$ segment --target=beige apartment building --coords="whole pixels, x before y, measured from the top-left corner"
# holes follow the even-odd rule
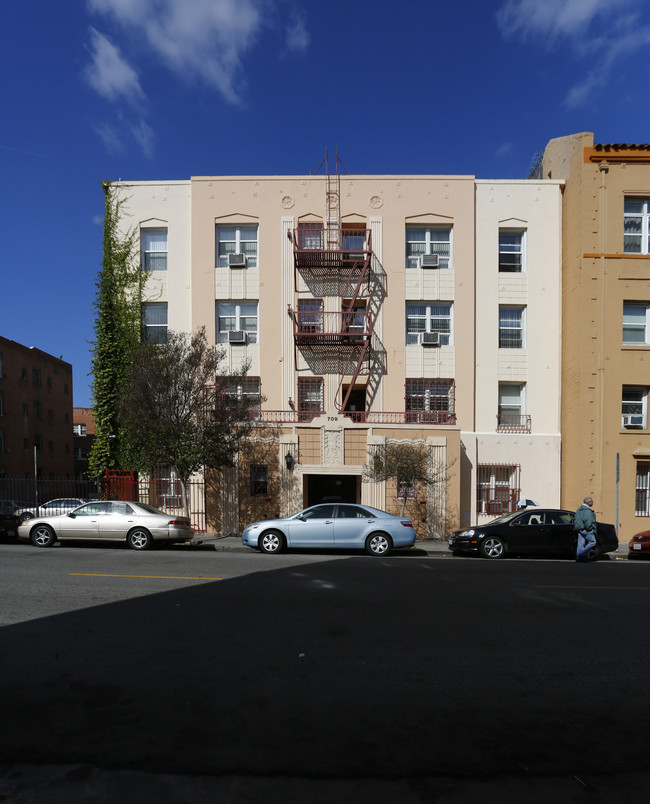
[[[472,176],[367,176],[338,175],[198,177],[186,181],[123,183],[129,217],[123,224],[140,230],[143,266],[151,271],[143,311],[143,336],[155,342],[164,340],[167,328],[189,332],[203,325],[211,341],[225,349],[225,371],[250,362],[249,377],[231,392],[249,396],[252,414],[259,425],[235,467],[209,482],[208,528],[237,534],[252,519],[285,515],[322,500],[361,502],[398,514],[404,495],[419,536],[442,537],[452,529],[514,509],[521,496],[552,507],[560,502],[561,180],[477,182]],[[433,484],[400,490],[395,484],[364,481],[362,468],[389,443],[413,443],[426,452]]]
[[[614,144],[594,144],[593,133],[582,133],[550,140],[543,157],[543,177],[565,181],[563,212],[563,298],[562,505],[574,509],[587,494],[593,496],[599,519],[616,524],[620,542],[648,528],[650,513],[650,436],[647,407],[650,378],[650,145]]]

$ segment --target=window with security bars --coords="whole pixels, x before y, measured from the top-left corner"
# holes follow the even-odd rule
[[[636,468],[635,516],[650,516],[650,461],[637,461]]]
[[[451,345],[452,317],[452,304],[444,302],[425,302],[421,303],[406,303],[406,345],[416,345],[421,343],[421,333],[438,333],[440,345]]]
[[[145,271],[167,271],[167,229],[142,229],[140,237],[141,241],[142,259],[142,266]]]
[[[477,470],[477,514],[499,515],[516,511],[516,502],[520,497],[520,465],[497,465],[478,465]]]
[[[455,390],[454,379],[407,379],[405,385],[405,403],[406,421],[410,423],[449,423],[454,416]]]
[[[621,424],[624,429],[646,429],[647,415],[647,404],[648,388],[643,386],[623,386],[622,393],[622,408],[621,412],[622,418]]]
[[[524,252],[525,232],[522,230],[509,230],[503,229],[499,231],[499,272],[522,272],[524,269]]]
[[[297,233],[299,249],[308,250],[322,251],[324,247],[324,229],[322,223],[314,222],[305,222],[303,223],[298,223],[298,229]]]
[[[650,198],[626,197],[624,201],[624,228],[623,249],[624,253],[637,254],[650,254]]]
[[[452,228],[448,226],[406,226],[406,267],[410,269],[422,267],[423,262],[422,258],[426,255],[438,255],[438,268],[447,269],[451,267]]]
[[[268,494],[268,466],[264,465],[252,464],[250,467],[250,495],[254,497],[266,497]]]
[[[524,327],[525,325],[525,307],[503,306],[499,306],[499,348],[514,349],[521,349],[525,347]]]
[[[217,251],[217,267],[228,267],[231,261],[231,255],[239,255],[245,259],[246,267],[258,267],[258,225],[248,225],[228,226],[218,225],[216,229]]]
[[[297,396],[298,408],[298,416],[301,421],[309,421],[316,415],[322,412],[324,408],[323,387],[323,377],[302,377],[298,379],[298,392]]]
[[[319,333],[323,332],[323,299],[304,298],[298,300],[297,315],[297,320],[299,332],[304,333]]]
[[[233,399],[239,402],[245,402],[247,410],[249,411],[249,418],[253,420],[259,420],[261,408],[261,381],[260,377],[233,377],[225,384],[222,392],[224,397]]]

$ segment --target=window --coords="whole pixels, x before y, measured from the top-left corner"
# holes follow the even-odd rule
[[[636,468],[636,483],[635,516],[650,516],[650,461],[637,461]]]
[[[34,446],[38,452],[42,452],[42,436],[40,435],[35,435],[34,438]]]
[[[298,417],[300,421],[310,421],[317,415],[323,412],[324,408],[323,387],[323,377],[302,377],[298,379]]]
[[[447,269],[451,267],[451,249],[452,231],[451,227],[440,227],[406,226],[406,268],[417,268],[421,266],[421,257],[425,255],[438,255],[438,268]]]
[[[253,464],[250,468],[250,495],[254,497],[266,497],[268,494],[268,465],[259,465]]]
[[[258,302],[231,301],[233,302],[218,302],[217,323],[218,343],[226,343],[230,341],[229,332],[244,332],[244,342],[251,343],[258,343]]]
[[[515,502],[520,498],[520,467],[516,465],[479,465],[477,469],[477,513],[482,514],[498,515],[515,511]]]
[[[622,393],[622,427],[626,429],[646,429],[647,398],[648,388],[640,386],[623,386]]]
[[[78,423],[73,425],[73,432],[75,436],[82,436],[82,437],[87,435],[87,425],[84,423]]]
[[[144,342],[152,344],[163,344],[167,342],[168,311],[168,307],[167,303],[144,303],[142,306],[142,338]]]
[[[451,345],[451,321],[452,307],[451,303],[431,302],[427,303],[406,303],[406,345],[415,345],[421,342],[421,333],[439,333],[439,345]]]
[[[146,271],[167,271],[167,229],[141,229],[142,268]]]
[[[298,300],[297,318],[298,330],[301,333],[319,333],[323,332],[323,299],[303,299]]]
[[[250,418],[254,420],[259,420],[261,408],[261,381],[259,377],[232,377],[225,385],[223,391],[224,395],[238,401],[244,400],[250,413]]]
[[[499,348],[518,349],[524,348],[525,344],[524,332],[525,316],[525,307],[499,306]]]
[[[455,392],[454,379],[407,379],[405,385],[405,407],[407,423],[452,424],[455,420],[454,406],[455,402]]]
[[[322,223],[314,222],[306,222],[302,223],[298,223],[298,248],[302,250],[313,250],[322,251],[324,247],[324,231]]]
[[[36,419],[42,419],[42,406],[40,401],[34,399],[33,404],[33,417]]]
[[[32,382],[35,387],[41,387],[41,373],[40,369],[32,368]]]
[[[642,198],[626,197],[624,203],[624,253],[641,254],[650,254],[650,198]]]
[[[499,232],[499,272],[522,272],[524,269],[524,257],[525,231],[521,230],[511,230],[501,229]]]
[[[244,255],[247,267],[258,267],[258,225],[225,226],[219,225],[217,229],[217,267],[229,267],[229,255]]]
[[[649,331],[648,324],[648,318],[650,307],[649,303],[629,302],[624,302],[623,309],[623,344],[648,344],[649,340],[648,335]]]
[[[524,402],[525,384],[509,383],[499,383],[498,392],[498,405],[497,430],[503,432],[530,432],[530,417],[524,414]]]

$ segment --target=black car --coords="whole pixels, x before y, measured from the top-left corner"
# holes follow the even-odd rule
[[[449,537],[448,548],[454,555],[477,552],[487,558],[497,559],[507,555],[549,556],[575,558],[578,533],[574,529],[574,513],[566,510],[536,508],[506,514],[483,525],[478,525],[472,528],[453,532]],[[619,545],[614,525],[597,522],[597,556],[616,550]]]
[[[0,541],[12,541],[17,539],[17,530],[20,520],[18,516],[8,513],[0,512]]]

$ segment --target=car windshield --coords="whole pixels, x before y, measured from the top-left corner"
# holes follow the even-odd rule
[[[507,513],[495,519],[491,520],[485,524],[489,525],[502,524],[507,523],[522,513],[520,510],[515,512]]]

